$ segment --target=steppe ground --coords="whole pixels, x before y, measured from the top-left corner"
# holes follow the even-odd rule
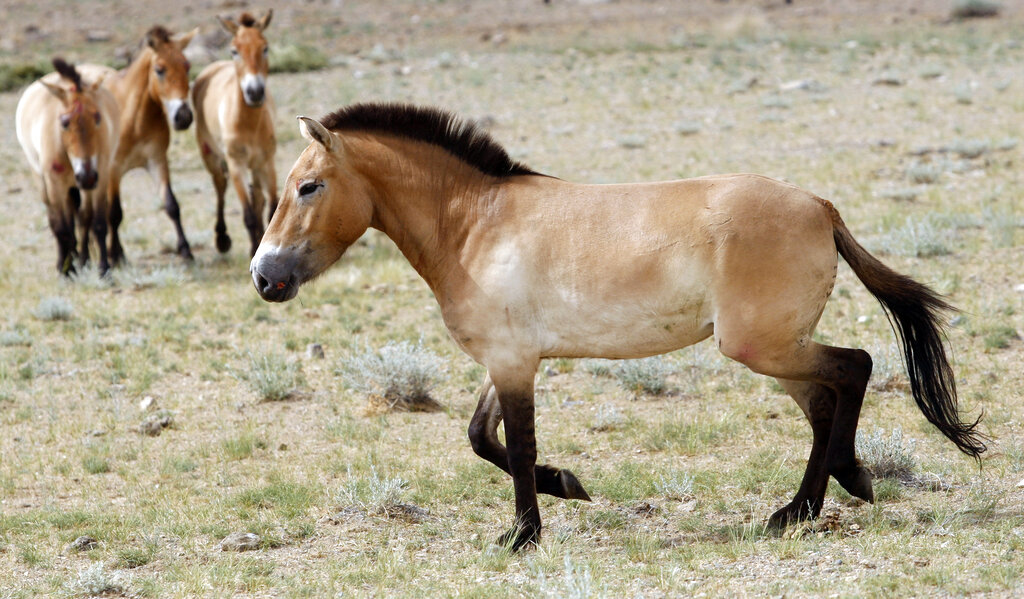
[[[719,357],[708,342],[667,356],[669,391],[658,395],[627,391],[604,362],[556,360],[544,364],[536,382],[540,459],[575,471],[595,500],[589,503],[541,498],[546,531],[539,549],[512,556],[490,544],[512,521],[512,493],[509,479],[473,455],[464,434],[484,372],[450,342],[430,292],[387,239],[371,232],[322,278],[284,306],[262,303],[249,282],[244,228],[235,196],[227,219],[236,247],[224,257],[213,247],[213,191],[190,132],[173,135],[171,174],[197,261],[185,267],[171,250],[172,231],[147,174],[126,177],[124,234],[129,263],[105,283],[88,271],[72,283],[54,271],[55,247],[37,190],[14,136],[13,117],[20,89],[0,94],[0,291],[0,596],[367,596],[536,597],[819,596],[1018,596],[1024,592],[1024,368],[1024,184],[1020,176],[1024,114],[1024,5],[1006,0],[997,18],[950,21],[948,1],[726,1],[293,1],[277,3],[268,36],[277,47],[318,46],[330,64],[320,71],[273,75],[280,180],[303,147],[293,116],[318,115],[355,101],[400,100],[444,106],[480,123],[519,160],[544,173],[583,182],[643,181],[747,170],[785,179],[834,201],[855,236],[892,266],[946,293],[963,312],[950,316],[948,337],[964,408],[992,439],[980,469],[929,426],[910,400],[894,337],[880,308],[844,264],[817,333],[826,342],[869,349],[877,365],[861,419],[861,432],[887,437],[902,432],[898,447],[916,462],[904,478],[876,480],[877,503],[863,505],[832,484],[822,519],[781,532],[765,529],[765,518],[796,492],[811,434],[797,406],[773,383]],[[265,8],[236,0],[207,2],[6,0],[0,8],[0,64],[38,63],[57,53],[79,62],[111,62],[155,21],[177,30],[215,31],[214,15]],[[432,394],[445,408],[433,413],[382,413],[346,379],[345,366],[367,348],[418,339],[445,362],[445,374]],[[294,376],[288,400],[261,401],[253,374]],[[238,530],[261,535],[258,549],[242,553],[218,551],[220,540]],[[92,550],[74,551],[66,546],[86,534],[97,541]],[[322,344],[326,358],[307,357],[310,343]],[[160,435],[138,433],[148,420]]]

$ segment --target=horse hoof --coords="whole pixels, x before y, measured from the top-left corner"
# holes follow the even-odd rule
[[[178,246],[178,253],[185,261],[190,262],[194,261],[194,258],[189,246],[186,242]]]
[[[564,493],[563,497],[567,499],[574,499],[586,501],[592,501],[592,499],[574,474],[570,471],[565,469],[561,469],[558,475]]]
[[[807,502],[798,502],[794,500],[782,508],[773,513],[768,522],[768,528],[781,529],[798,522],[813,519],[817,516],[817,510],[812,510],[810,506]]]
[[[539,528],[528,526],[517,525],[499,537],[495,542],[498,546],[511,552],[517,552],[525,548],[539,546],[540,532]]]
[[[872,476],[868,470],[858,464],[852,468],[840,473],[833,473],[832,475],[847,492],[856,497],[870,503],[874,502],[872,483]]]
[[[217,248],[220,253],[227,253],[230,249],[232,245],[231,239],[227,234],[217,235],[216,244]]]

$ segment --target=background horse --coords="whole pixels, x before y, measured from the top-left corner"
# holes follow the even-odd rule
[[[66,275],[75,270],[72,260],[75,249],[75,222],[77,217],[81,240],[79,258],[83,264],[89,261],[89,229],[94,231],[99,248],[99,272],[104,275],[109,268],[106,244],[107,224],[106,186],[110,177],[110,163],[118,138],[118,116],[116,99],[95,80],[87,84],[75,68],[60,58],[53,58],[53,64],[57,72],[49,74],[29,86],[20,98],[16,111],[16,134],[31,168],[39,176],[42,200],[46,206],[50,227],[57,241],[58,251],[57,269]]]
[[[760,374],[775,377],[810,421],[814,439],[803,480],[793,500],[770,517],[774,526],[819,515],[830,475],[854,496],[872,502],[871,474],[855,458],[854,438],[873,360],[865,351],[820,344],[812,336],[835,282],[839,254],[889,313],[901,339],[913,397],[928,420],[967,454],[977,457],[986,449],[976,424],[960,420],[955,384],[938,323],[948,304],[929,288],[886,267],[856,242],[830,202],[791,185],[756,175],[725,175],[666,182],[616,185],[578,185],[538,174],[512,160],[488,135],[439,111],[399,105],[355,105],[317,120],[301,117],[302,134],[312,141],[289,172],[276,218],[270,224],[250,267],[254,284],[265,301],[286,301],[332,264],[371,226],[388,235],[432,289],[454,342],[487,369],[492,389],[486,386],[468,432],[476,453],[510,473],[514,482],[516,523],[500,541],[514,548],[538,541],[542,529],[536,492],[586,499],[574,476],[551,466],[538,466],[534,425],[534,375],[541,359],[560,357],[636,358],[672,351],[713,336],[719,351]],[[504,419],[507,448],[499,444],[494,430]]]
[[[120,195],[120,181],[126,172],[144,166],[158,181],[164,202],[164,209],[173,222],[177,233],[177,251],[184,259],[191,260],[192,254],[181,224],[179,205],[171,189],[167,153],[170,142],[170,122],[176,130],[185,130],[191,125],[193,117],[189,102],[189,63],[182,52],[199,29],[175,36],[163,27],[155,26],[146,34],[144,46],[135,59],[125,70],[117,71],[101,65],[83,65],[81,71],[89,77],[103,77],[103,85],[112,92],[118,103],[120,111],[120,136],[109,183],[111,239],[110,256],[113,263],[119,263],[124,256],[118,230],[123,217]]]
[[[196,107],[196,136],[202,159],[213,180],[217,197],[217,221],[215,227],[217,247],[220,252],[227,252],[231,246],[224,219],[224,197],[229,177],[242,204],[244,221],[251,240],[250,256],[254,254],[263,234],[264,193],[269,199],[268,223],[276,208],[277,200],[274,160],[276,144],[273,122],[273,103],[266,89],[269,47],[263,35],[273,16],[270,10],[258,20],[248,13],[242,13],[237,22],[219,17],[220,24],[233,36],[231,44],[232,61],[219,61],[206,66],[193,85],[193,102]]]

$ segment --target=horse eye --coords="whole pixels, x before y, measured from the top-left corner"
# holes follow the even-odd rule
[[[263,50],[263,55],[266,56],[269,54],[269,46],[265,46]]]
[[[232,57],[236,58],[239,56],[239,52],[236,47],[235,49],[233,46],[230,50],[230,53]]]
[[[184,66],[187,73],[190,70],[191,66],[190,62],[187,60],[185,60]]]
[[[63,129],[68,129],[71,119],[70,115],[62,114],[59,119],[61,125]]]
[[[101,114],[98,112],[96,112],[94,118],[96,126],[97,125],[99,125],[101,121]]]
[[[322,184],[317,182],[307,182],[300,186],[298,192],[300,196],[306,196],[310,195],[314,193],[322,187]]]
[[[165,67],[161,66],[156,66],[154,70],[158,77],[162,77],[165,75],[166,69]]]

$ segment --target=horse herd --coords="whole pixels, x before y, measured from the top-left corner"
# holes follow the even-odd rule
[[[125,69],[118,71],[102,65],[72,65],[57,57],[52,61],[56,70],[27,87],[16,109],[16,133],[31,168],[39,178],[41,194],[58,248],[57,269],[67,275],[75,271],[75,265],[89,262],[91,234],[99,248],[98,269],[102,275],[125,259],[118,229],[123,219],[120,189],[121,178],[132,169],[145,168],[156,178],[168,217],[172,220],[177,236],[177,253],[189,261],[193,256],[181,223],[179,206],[171,186],[167,154],[171,129],[187,130],[195,119],[195,130],[202,161],[212,177],[217,196],[216,244],[220,252],[227,252],[232,244],[224,222],[224,196],[229,179],[239,196],[253,254],[263,233],[264,206],[269,206],[268,222],[277,204],[274,156],[276,145],[273,123],[273,105],[266,87],[269,46],[263,34],[273,18],[270,10],[258,19],[245,12],[237,20],[217,17],[231,36],[231,60],[215,61],[202,71],[190,89],[189,62],[183,52],[199,29],[175,36],[161,25],[147,31],[140,51]]]
[[[942,330],[942,314],[952,307],[932,289],[883,265],[856,241],[831,202],[790,184],[754,175],[721,175],[675,181],[613,185],[576,184],[541,174],[515,161],[485,131],[442,110],[399,104],[355,104],[318,119],[300,116],[300,133],[310,142],[288,174],[280,199],[275,195],[274,133],[266,86],[268,13],[258,20],[250,15],[220,22],[233,34],[232,60],[212,64],[200,74],[191,92],[199,150],[218,194],[217,248],[224,253],[231,246],[223,222],[224,193],[229,179],[242,201],[253,255],[249,271],[260,297],[277,303],[295,298],[301,285],[324,273],[371,226],[391,238],[434,293],[453,341],[488,371],[468,432],[473,451],[513,477],[516,521],[500,541],[514,549],[538,542],[542,528],[537,493],[588,501],[589,494],[571,471],[537,462],[534,410],[534,377],[541,360],[551,358],[636,358],[669,352],[712,337],[721,353],[758,373],[775,378],[805,414],[813,433],[810,454],[797,495],[768,519],[777,527],[819,515],[830,476],[852,495],[872,502],[872,473],[856,459],[854,440],[873,361],[866,351],[822,344],[813,335],[835,283],[839,255],[883,306],[901,343],[912,396],[925,418],[963,452],[978,459],[986,446],[977,421],[962,421]],[[116,232],[122,218],[118,182],[125,171],[144,165],[159,176],[167,212],[178,230],[180,255],[190,257],[167,172],[168,121],[180,130],[190,125],[188,65],[181,50],[195,32],[177,36],[154,27],[137,59],[124,72],[54,61],[57,72],[28,87],[18,108],[18,136],[41,185],[59,250],[58,267],[65,274],[73,268],[76,217],[82,239],[79,257],[87,259],[90,230],[100,243],[100,271],[124,258]],[[273,217],[263,230],[264,202]],[[110,251],[103,249],[109,221]],[[496,431],[504,421],[505,445]]]

